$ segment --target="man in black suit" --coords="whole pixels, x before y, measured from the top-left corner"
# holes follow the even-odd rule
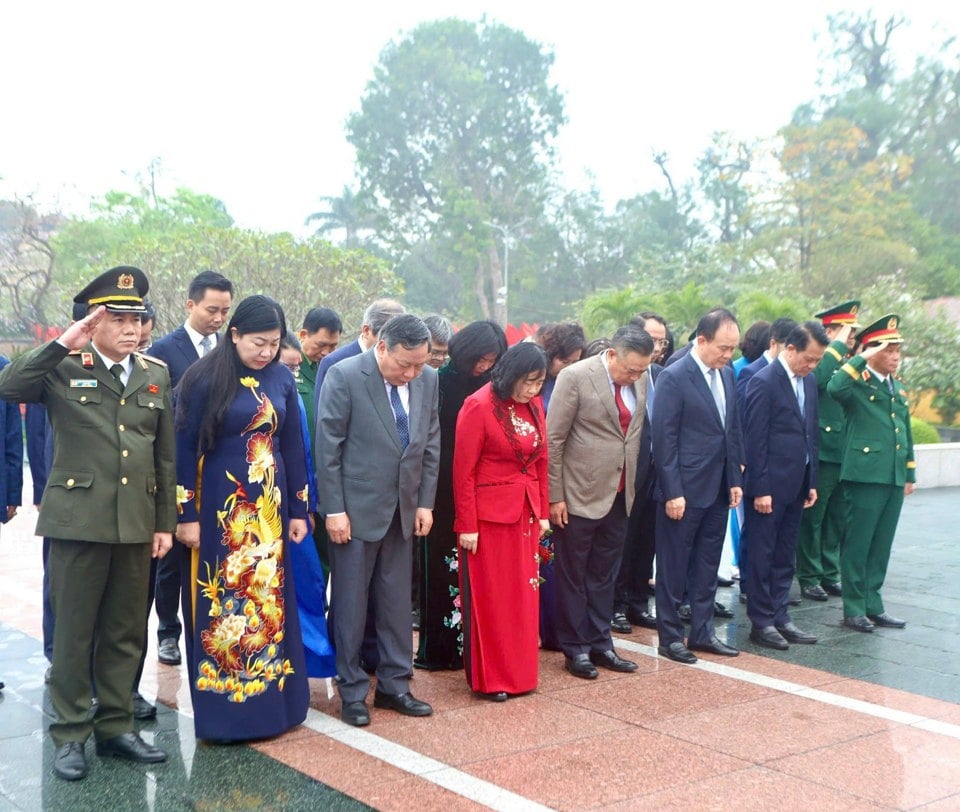
[[[149,355],[165,362],[169,371],[172,386],[176,386],[187,368],[217,345],[219,328],[226,322],[232,302],[233,284],[221,274],[211,271],[203,271],[194,278],[188,287],[187,318],[184,324],[151,345]],[[181,662],[179,643],[182,627],[178,614],[180,603],[180,560],[188,551],[186,547],[177,544],[178,549],[163,558],[156,564],[155,599],[158,618],[158,658],[161,663],[175,666]]]
[[[629,325],[648,332],[654,343],[653,362],[647,369],[646,413],[642,430],[635,479],[636,492],[628,519],[625,543],[615,586],[614,612],[610,627],[619,633],[630,634],[634,624],[650,629],[656,629],[656,616],[649,611],[650,581],[653,576],[653,563],[655,555],[655,523],[657,503],[654,498],[656,477],[653,461],[651,427],[656,381],[660,372],[667,338],[667,326],[663,316],[650,312],[644,312],[632,318]]]
[[[788,613],[789,593],[795,570],[795,549],[803,510],[813,505],[817,498],[818,444],[818,397],[816,380],[809,373],[817,366],[829,342],[819,322],[809,321],[793,327],[776,359],[753,376],[748,387],[744,409],[745,491],[745,527],[750,540],[750,565],[747,572],[748,612],[752,627],[749,639],[761,646],[784,650],[790,643],[813,644],[818,638],[799,629],[791,620]]]
[[[685,357],[663,370],[657,381],[652,427],[654,465],[657,473],[657,499],[660,504],[656,527],[656,556],[658,564],[656,603],[660,654],[683,664],[697,662],[690,649],[728,656],[738,655],[738,650],[721,642],[714,631],[713,622],[717,577],[728,510],[741,502],[743,453],[733,374],[728,364],[739,342],[739,326],[731,311],[717,308],[701,318],[694,346]],[[691,609],[691,627],[687,646],[683,641],[683,624],[677,610],[687,584]]]

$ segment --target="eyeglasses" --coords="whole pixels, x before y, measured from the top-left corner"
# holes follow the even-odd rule
[[[432,359],[439,360],[446,360],[449,356],[449,352],[442,350],[430,350],[429,355]]]
[[[300,364],[298,363],[296,364],[282,364],[285,366],[295,375],[298,375],[300,368]]]
[[[664,347],[668,345],[668,339],[664,338],[662,339],[653,339],[654,347]]]

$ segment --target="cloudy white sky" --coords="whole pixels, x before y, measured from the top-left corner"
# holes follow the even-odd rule
[[[354,179],[353,152],[344,135],[344,120],[356,108],[383,45],[422,22],[450,16],[477,21],[482,15],[520,30],[555,53],[554,80],[565,94],[568,123],[558,144],[566,186],[585,188],[593,181],[608,204],[655,187],[660,179],[650,160],[652,150],[666,150],[677,177],[688,176],[714,130],[728,130],[742,137],[769,137],[786,122],[796,105],[815,96],[821,46],[813,40],[831,10],[874,8],[881,18],[901,10],[906,3],[814,0],[732,0],[728,2],[608,2],[551,4],[541,0],[449,0],[265,2],[190,0],[119,2],[49,0],[0,4],[0,66],[5,95],[0,123],[0,197],[31,196],[42,205],[82,214],[89,200],[111,188],[136,188],[132,178],[157,157],[162,165],[162,190],[183,186],[221,198],[240,225],[305,234],[303,217],[320,207],[319,196],[337,194]],[[910,54],[931,53],[950,33],[960,33],[960,4],[913,0],[907,13],[912,25],[895,37]]]

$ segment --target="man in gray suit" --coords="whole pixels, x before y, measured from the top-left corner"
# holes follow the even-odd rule
[[[412,716],[430,716],[433,708],[410,695],[409,682],[412,659],[412,621],[410,611],[411,549],[413,534],[427,535],[431,528],[439,458],[438,387],[436,372],[428,366],[430,332],[421,319],[412,315],[399,315],[385,324],[373,349],[330,367],[318,403],[316,464],[319,503],[330,539],[333,627],[343,722],[360,727],[371,721],[365,702],[371,682],[359,663],[369,594],[374,593],[379,660],[374,705]]]
[[[612,339],[612,349],[560,370],[547,415],[551,523],[563,529],[563,537],[556,547],[557,634],[568,672],[585,680],[598,677],[597,666],[624,673],[638,670],[637,664],[619,657],[613,647],[610,623],[613,611],[615,581],[624,543],[628,517],[635,493],[635,477],[646,408],[647,374],[654,347],[651,336],[639,328],[618,328]]]

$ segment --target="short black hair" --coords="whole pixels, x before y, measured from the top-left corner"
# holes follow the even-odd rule
[[[305,316],[303,322],[303,328],[307,334],[311,335],[317,332],[321,329],[325,329],[332,333],[343,333],[343,328],[342,321],[337,313],[330,308],[324,307],[313,307]]]
[[[403,314],[394,316],[387,321],[379,331],[378,339],[383,341],[390,352],[399,345],[406,349],[411,350],[415,349],[430,341],[430,330],[418,316],[411,314]]]
[[[785,340],[785,345],[792,345],[798,350],[806,350],[811,340],[823,347],[827,347],[830,342],[822,323],[819,321],[809,320],[799,324],[795,323],[793,328]]]
[[[454,335],[449,342],[448,351],[450,355],[450,363],[458,372],[469,375],[479,360],[485,355],[495,354],[498,360],[507,351],[507,339],[502,327],[492,320],[481,320],[468,323]]]
[[[739,347],[743,356],[748,362],[752,362],[761,356],[769,347],[771,332],[771,324],[767,321],[762,320],[753,323],[745,332],[740,343]]]
[[[232,282],[222,275],[213,271],[208,270],[200,273],[191,280],[188,289],[188,300],[195,302],[200,302],[204,297],[207,289],[212,289],[229,293],[232,296],[234,292]]]
[[[652,311],[643,311],[633,316],[627,326],[634,326],[645,330],[647,320],[653,320],[659,322],[667,330],[667,323],[664,317]]]
[[[494,394],[503,401],[511,397],[516,383],[533,373],[546,373],[548,361],[547,356],[543,349],[535,343],[527,341],[519,343],[509,348],[501,357],[491,372],[491,383]]]
[[[152,302],[145,298],[143,300],[143,306],[147,309],[141,316],[141,323],[152,322],[156,323],[156,310]]]
[[[739,328],[739,323],[733,313],[729,310],[723,307],[719,307],[711,310],[701,317],[696,329],[696,335],[704,337],[708,341],[712,341],[715,337],[718,330],[724,323],[732,323]]]
[[[599,337],[589,342],[584,349],[582,356],[584,358],[588,358],[599,354],[607,349],[611,348],[612,344],[609,338],[603,337]]]
[[[630,352],[634,352],[644,356],[652,356],[654,349],[654,343],[652,337],[644,330],[628,325],[617,329],[611,339],[611,346],[618,357]]]
[[[778,344],[783,345],[787,342],[787,338],[797,326],[797,322],[792,319],[785,317],[777,318],[772,324],[771,329],[771,339]]]

